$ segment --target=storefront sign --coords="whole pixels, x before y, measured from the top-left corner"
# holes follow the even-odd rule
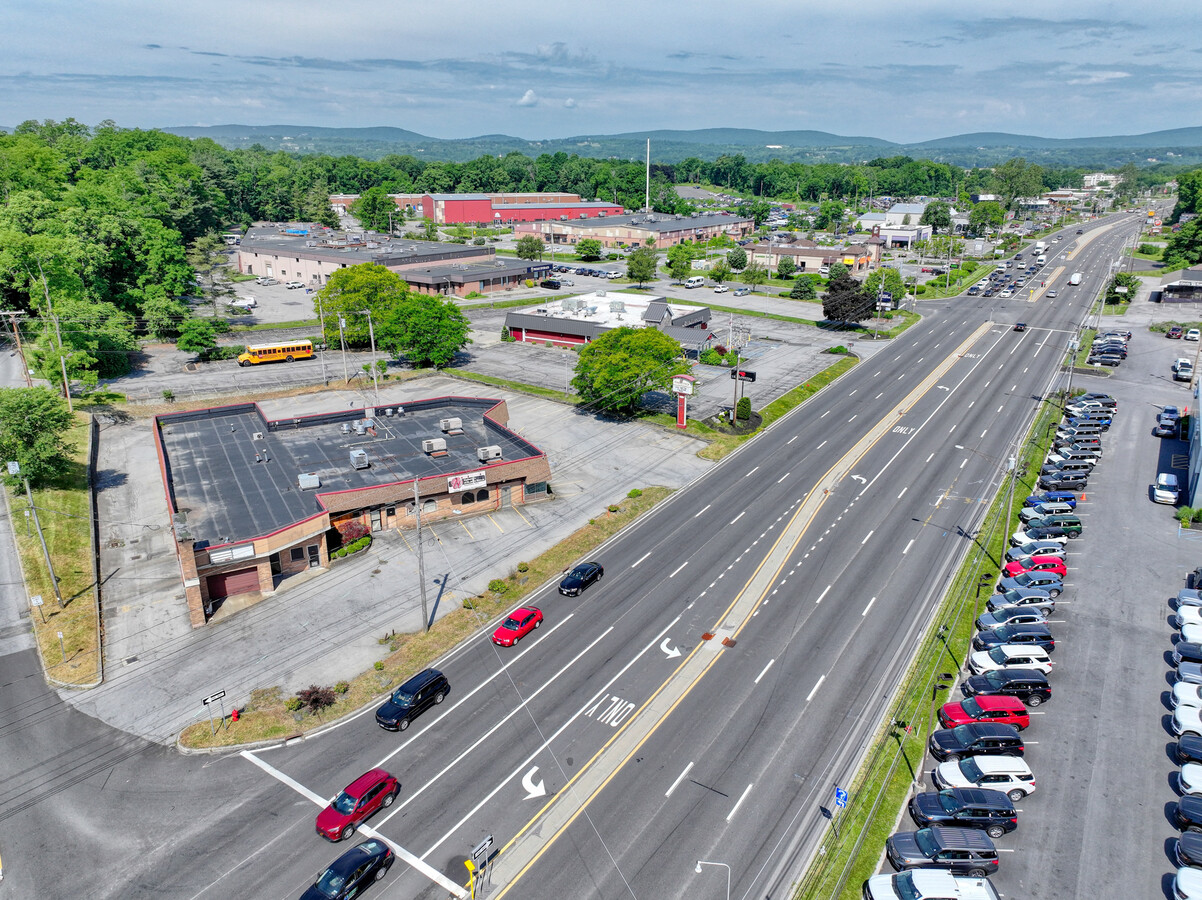
[[[448,477],[448,492],[459,492],[486,487],[487,483],[487,472],[476,472]]]

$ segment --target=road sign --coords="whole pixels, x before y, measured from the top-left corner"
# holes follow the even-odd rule
[[[731,369],[731,379],[746,382],[756,382],[756,372],[747,370],[735,369]]]
[[[893,296],[891,292],[887,291],[882,291],[879,296],[879,300],[882,302],[888,301],[890,302],[893,300]]]
[[[43,599],[41,595],[35,595],[30,598],[30,604],[35,607],[39,607],[43,605]]]
[[[473,861],[479,861],[493,844],[494,839],[492,835],[489,835],[474,848],[473,847],[472,856]]]
[[[226,690],[221,690],[202,700],[202,704],[206,706],[223,698],[226,694]]]
[[[20,474],[20,466],[18,462],[14,461],[8,461],[7,466],[8,474],[15,477]]]
[[[836,787],[835,792],[835,804],[837,808],[845,808],[848,801],[848,794],[846,790]]]

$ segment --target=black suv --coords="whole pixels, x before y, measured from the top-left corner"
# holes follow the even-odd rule
[[[379,726],[388,730],[401,731],[407,729],[411,721],[431,706],[442,703],[450,689],[449,682],[441,672],[432,668],[424,670],[411,678],[394,691],[390,698],[376,711],[376,721]]]
[[[1039,706],[1051,698],[1051,689],[1046,677],[1042,672],[1032,669],[1013,668],[1015,669],[1000,669],[969,677],[959,686],[964,697],[983,696],[1009,696],[1018,698],[1029,707]]]
[[[1006,755],[1022,757],[1025,751],[1025,747],[1017,729],[1012,725],[988,722],[973,722],[947,729],[937,730],[931,735],[929,749],[933,757],[939,761],[954,760],[967,755]]]
[[[976,829],[934,826],[914,832],[902,832],[892,835],[886,842],[887,859],[896,872],[916,868],[940,868],[949,870],[954,874],[982,877],[996,873],[999,866],[999,854],[990,837]]]
[[[1202,796],[1194,795],[1186,795],[1179,798],[1174,816],[1174,822],[1181,831],[1194,833],[1202,832]]]
[[[975,788],[954,788],[935,792],[922,792],[910,801],[908,809],[911,818],[920,828],[935,825],[959,826],[982,829],[992,838],[998,838],[1018,827],[1017,811],[1006,795],[998,791]]]
[[[1014,644],[1033,645],[1041,647],[1049,653],[1054,652],[1055,642],[1047,625],[1035,624],[1014,625],[1008,624],[986,631],[980,632],[974,637],[972,645],[974,651],[988,650],[1000,644]],[[1059,592],[1049,591],[1054,598]]]

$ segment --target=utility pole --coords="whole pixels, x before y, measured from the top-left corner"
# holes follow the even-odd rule
[[[47,283],[40,259],[38,259],[38,266],[43,286],[48,313],[54,325],[58,345],[60,366],[63,383],[63,392],[68,404],[69,412],[73,413],[73,409],[63,350],[63,346],[57,316],[54,315]]]
[[[328,346],[328,341],[326,333],[326,325],[322,306],[321,291],[318,290],[316,298],[318,311],[322,329],[321,346],[318,355],[322,370],[323,380],[323,384],[328,385],[328,380],[324,358],[324,353]]]
[[[344,382],[349,384],[349,375],[347,369],[346,350],[344,334],[344,328],[345,320],[340,314],[338,318],[340,338],[340,344],[344,373]]]
[[[8,317],[14,339],[17,352],[21,362],[22,374],[26,383],[27,387],[33,387],[32,382],[24,354],[17,322],[17,320],[25,314],[19,311],[0,311],[0,316],[4,317]]]
[[[371,371],[373,380],[374,392],[374,401],[377,407],[379,403],[378,388],[378,375],[376,365],[376,349],[374,341],[374,331],[370,309],[362,312],[367,316],[369,325],[369,334],[371,349]]]
[[[429,632],[429,620],[427,603],[426,586],[424,574],[424,556],[421,529],[421,503],[419,487],[419,479],[415,477],[413,483],[414,487],[415,509],[417,520],[417,547],[419,570],[419,583],[422,611],[423,632]]]
[[[48,549],[33,500],[28,478],[23,478],[29,505],[38,536],[43,550],[44,557],[52,587],[60,609],[65,607]],[[9,474],[14,476],[20,473],[19,463],[11,460],[8,464]]]

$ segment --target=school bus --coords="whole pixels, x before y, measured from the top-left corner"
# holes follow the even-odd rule
[[[279,361],[290,362],[296,359],[312,358],[313,354],[313,346],[310,340],[302,340],[273,344],[250,345],[238,358],[239,365],[243,367],[254,364]]]

